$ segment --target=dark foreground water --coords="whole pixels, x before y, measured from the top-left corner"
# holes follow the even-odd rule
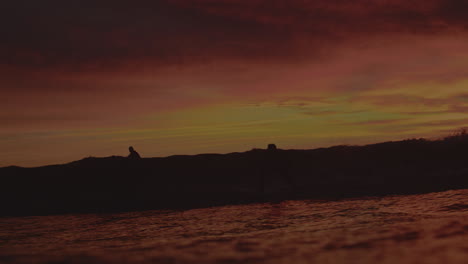
[[[428,194],[325,202],[315,201],[287,201],[282,203],[229,206],[183,211],[152,211],[112,214],[90,214],[34,217],[0,218],[0,263],[7,263],[380,263],[464,263],[468,263],[468,189]]]

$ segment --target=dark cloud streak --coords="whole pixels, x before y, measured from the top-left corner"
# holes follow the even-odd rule
[[[31,1],[32,6],[18,3],[3,8],[1,32],[4,37],[0,45],[4,65],[24,67],[48,67],[57,68],[65,66],[77,70],[92,70],[108,67],[125,67],[129,61],[141,65],[148,61],[153,65],[184,64],[194,61],[201,62],[221,56],[243,57],[254,56],[259,57],[278,52],[277,47],[283,45],[276,37],[282,37],[279,32],[272,33],[264,26],[253,22],[239,21],[214,15],[207,15],[198,10],[182,8],[167,3],[147,1],[141,2],[139,7],[122,1],[99,1],[87,5],[56,1],[43,1],[39,4]],[[256,46],[259,40],[265,43],[274,43],[276,44],[260,48]],[[146,3],[146,8],[140,5]]]
[[[465,30],[468,24],[465,15],[468,11],[468,4],[460,0],[398,1],[370,1],[366,0],[352,1],[254,0],[248,1],[236,0],[209,0],[187,1],[178,0],[150,1],[146,0],[137,2],[100,0],[94,1],[61,1],[55,0],[33,1],[22,0],[3,3],[0,21],[0,55],[3,68],[36,69],[47,68],[70,71],[91,71],[121,68],[164,67],[170,65],[200,64],[229,59],[262,61],[281,60],[299,60],[305,57],[316,56],[325,48],[354,39],[382,34],[431,34],[447,30]]]

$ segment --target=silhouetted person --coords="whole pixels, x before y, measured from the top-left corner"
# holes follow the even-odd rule
[[[129,153],[128,158],[135,159],[141,159],[141,157],[138,152],[137,153],[131,145],[129,148],[130,155]]]

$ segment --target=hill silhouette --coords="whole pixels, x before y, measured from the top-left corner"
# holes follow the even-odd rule
[[[116,156],[101,158],[91,157],[65,164],[32,168],[10,167],[0,168],[0,215],[41,215],[61,213],[92,212],[106,212],[151,209],[188,208],[227,204],[288,199],[337,199],[351,197],[408,194],[468,188],[468,137],[465,132],[440,140],[434,141],[415,139],[362,146],[339,146],[309,150],[282,150],[270,145],[268,149],[255,149],[241,153],[219,154],[203,154],[191,156],[180,155],[161,158],[132,158]]]

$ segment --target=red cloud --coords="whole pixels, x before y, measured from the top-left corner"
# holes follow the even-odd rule
[[[449,30],[466,30],[468,23],[464,17],[468,10],[468,6],[465,1],[452,0],[386,1],[369,1],[365,0],[349,1],[328,0],[318,1],[290,0],[194,0],[139,1],[137,5],[129,1],[80,1],[79,4],[55,0],[43,0],[24,4],[20,1],[11,1],[3,6],[0,12],[0,30],[2,37],[0,44],[0,54],[2,67],[17,67],[31,69],[42,69],[47,68],[74,71],[105,71],[118,68],[130,70],[148,66],[157,68],[172,65],[201,64],[228,59],[236,59],[254,61],[295,61],[305,57],[314,57],[325,48],[354,39],[390,33],[421,34],[443,32]]]

